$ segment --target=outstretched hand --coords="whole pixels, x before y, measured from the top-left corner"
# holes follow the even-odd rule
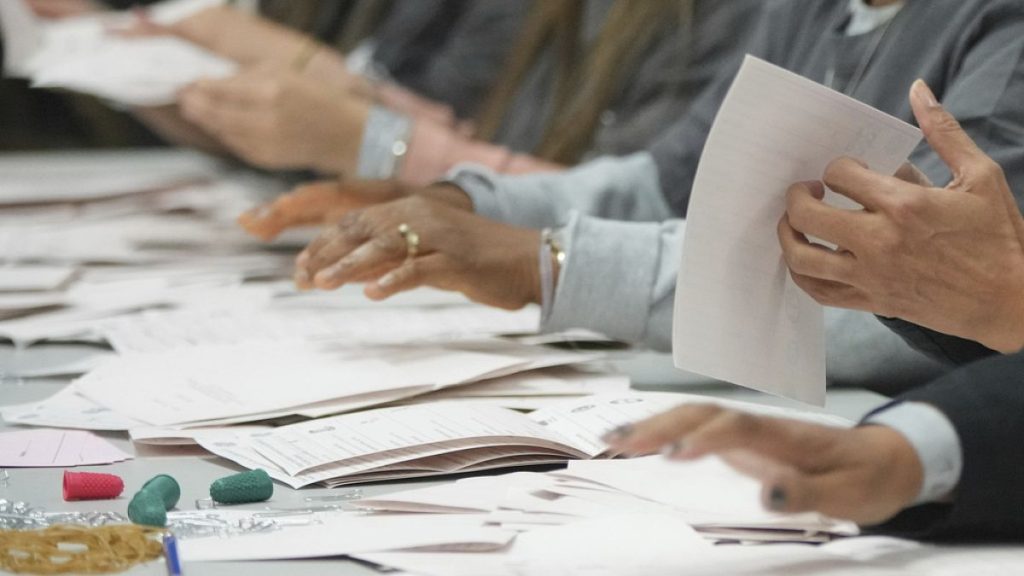
[[[882,426],[866,426],[850,429],[830,427],[788,419],[760,416],[710,405],[684,405],[638,423],[617,428],[604,437],[611,447],[627,454],[639,455],[661,451],[671,459],[690,460],[717,453],[740,471],[761,481],[763,485],[762,500],[767,509],[785,513],[815,511],[832,517],[851,520],[863,525],[877,524],[889,519],[914,502],[923,483],[923,468],[915,450],[900,433]]]
[[[539,231],[513,227],[481,217],[449,203],[419,194],[350,212],[334,225],[326,230],[300,254],[296,262],[295,281],[300,288],[331,290],[348,283],[366,283],[364,291],[371,299],[382,300],[402,291],[425,286],[460,292],[472,300],[500,308],[517,309],[527,304],[540,302],[539,255],[541,240]],[[403,224],[419,240],[414,251],[399,230]]]

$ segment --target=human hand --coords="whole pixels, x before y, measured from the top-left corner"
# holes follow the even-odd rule
[[[445,203],[418,195],[348,213],[334,226],[324,232],[301,253],[296,262],[295,281],[300,288],[335,289],[347,283],[366,282],[364,292],[371,299],[382,300],[402,291],[425,286],[460,292],[475,301],[506,309],[518,309],[529,303],[540,301],[539,261],[540,235],[539,231],[517,228],[491,221]],[[411,256],[407,242],[398,231],[403,223],[419,237],[417,252]]]
[[[268,203],[245,212],[238,219],[239,224],[250,234],[269,241],[287,229],[300,226],[320,225],[332,223],[354,210],[419,194],[471,211],[472,207],[467,195],[455,186],[448,184],[438,184],[426,187],[414,187],[395,180],[368,180],[342,181],[330,180],[301,185],[289,193],[281,196]]]
[[[364,83],[360,78],[349,73],[342,54],[325,45],[315,44],[311,46],[312,38],[292,28],[229,6],[219,6],[204,10],[164,28],[147,22],[143,13],[138,29],[142,31],[169,33],[199,45],[223,57],[236,61],[244,68],[257,68],[297,72],[341,88],[364,89]],[[308,49],[314,50],[306,56],[302,55]]]
[[[866,426],[850,429],[830,427],[788,419],[760,416],[710,405],[690,405],[681,406],[643,421],[615,429],[604,437],[611,447],[632,455],[662,451],[669,459],[692,460],[716,453],[740,471],[763,482],[762,500],[766,508],[783,513],[814,511],[836,518],[848,519],[863,525],[877,524],[889,519],[915,501],[923,482],[923,467],[912,445],[899,432],[883,426]]]
[[[202,80],[185,89],[179,97],[179,103],[184,117],[220,140],[229,150],[252,164],[271,169],[313,169],[328,173],[344,173],[353,169],[357,160],[364,126],[371,106],[363,100],[347,97],[345,92],[295,73],[269,69],[253,69],[223,80]]]
[[[1001,168],[977,147],[952,116],[940,106],[924,82],[916,82],[911,93],[911,105],[929,143],[956,176],[946,188],[931,187],[924,178],[905,169],[895,178],[878,174],[848,157],[831,163],[824,176],[824,183],[832,190],[861,204],[865,210],[842,210],[823,203],[824,187],[818,182],[793,184],[787,195],[787,213],[778,226],[780,242],[794,281],[817,301],[825,305],[865,310],[887,317],[896,317],[945,333],[977,341],[997,351],[1014,352],[1024,347],[1024,222]],[[841,247],[836,251],[808,241],[810,235]]]
[[[88,15],[106,11],[106,7],[95,0],[25,0],[28,7],[37,15],[44,18],[49,18],[56,19]]]

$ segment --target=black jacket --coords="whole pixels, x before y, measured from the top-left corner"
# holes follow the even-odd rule
[[[880,321],[900,336],[912,347],[925,354],[942,362],[958,366],[970,363],[998,353],[976,342],[940,333],[899,319],[879,317]]]
[[[962,474],[951,504],[932,504],[909,509],[876,530],[892,534],[933,539],[1023,541],[1024,537],[1024,444],[1024,365],[1024,352],[1008,356],[995,356],[959,369],[926,386],[908,393],[896,400],[923,402],[935,406],[949,418],[960,438],[963,460]]]

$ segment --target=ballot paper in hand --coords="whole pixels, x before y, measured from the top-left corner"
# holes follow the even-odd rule
[[[674,310],[673,349],[677,368],[809,403],[825,404],[825,365],[823,309],[793,283],[783,260],[777,238],[776,227],[785,211],[785,193],[793,182],[820,179],[829,162],[839,157],[851,155],[881,173],[894,173],[922,139],[918,129],[841,94],[748,55],[727,96],[708,137],[696,175],[689,208]]]
[[[135,106],[157,106],[174,103],[178,90],[203,77],[224,77],[236,71],[235,64],[186,41],[170,36],[148,37],[124,37],[110,31],[113,25],[131,26],[131,17],[120,19],[104,16],[88,16],[49,21],[36,17],[23,0],[6,0],[0,3],[0,20],[5,49],[5,74],[29,78],[34,86],[70,89]],[[164,25],[220,2],[211,0],[176,0],[151,8],[151,18]]]

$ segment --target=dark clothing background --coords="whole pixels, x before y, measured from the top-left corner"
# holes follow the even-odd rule
[[[979,540],[997,540],[1018,541],[1024,539],[1024,453],[1018,443],[1024,432],[1024,352],[1010,356],[997,356],[966,366],[939,379],[929,385],[903,395],[895,402],[910,401],[929,403],[939,409],[952,422],[961,443],[964,466],[951,504],[929,504],[908,509],[875,531],[917,538],[966,541]]]

